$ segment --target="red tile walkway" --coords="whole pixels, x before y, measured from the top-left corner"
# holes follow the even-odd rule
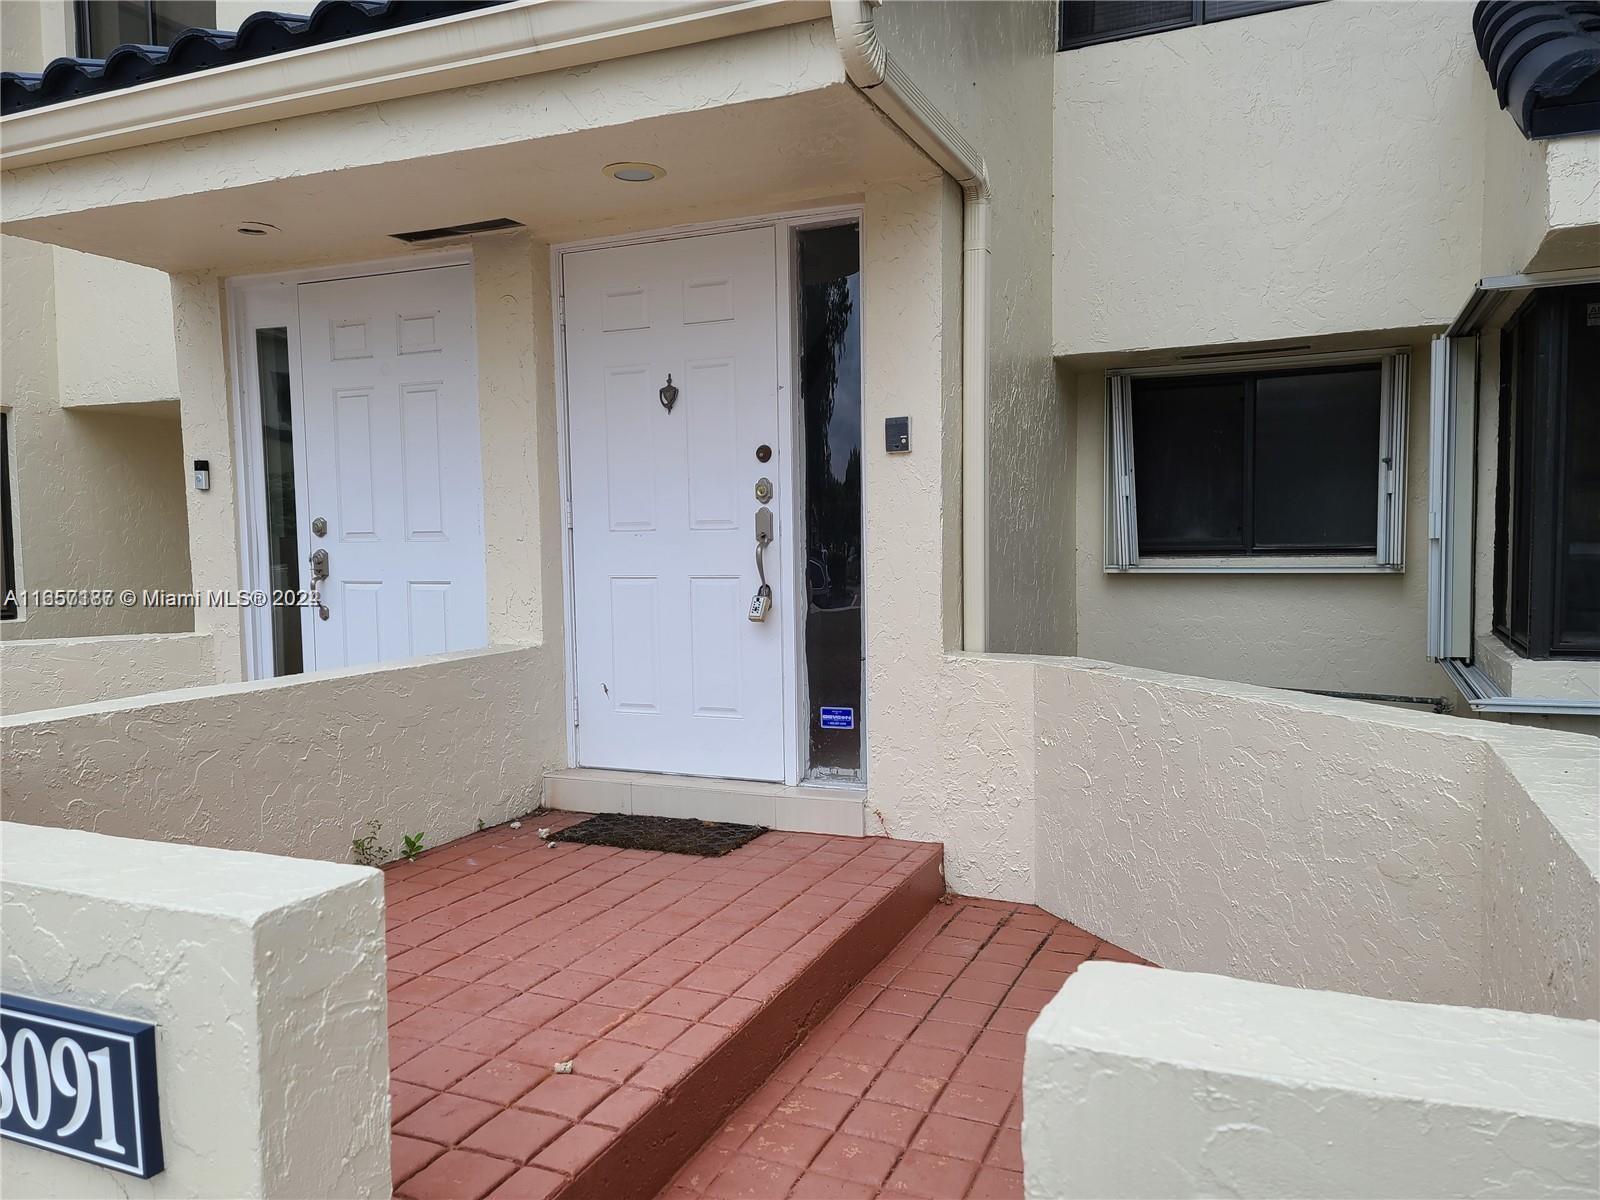
[[[1144,961],[1034,907],[955,897],[934,910],[823,1022],[661,1193],[661,1200],[822,1200],[898,1196],[938,1200],[1022,1197],[1020,1089],[1025,1030],[1074,969],[1089,958]]]
[[[877,962],[938,895],[940,849],[917,843],[771,832],[726,857],[709,859],[542,842],[535,827],[580,819],[553,814],[474,835],[387,870],[393,1171],[397,1193],[408,1200],[534,1200],[559,1193],[617,1195],[614,1179],[636,1179],[646,1198],[693,1149],[859,975],[850,962]],[[727,1098],[719,1109],[708,1098],[719,1088]],[[556,1063],[571,1062],[571,1073],[553,1074]]]

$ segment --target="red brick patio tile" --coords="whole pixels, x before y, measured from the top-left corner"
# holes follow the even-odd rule
[[[993,1125],[935,1113],[926,1118],[911,1144],[912,1150],[978,1162],[982,1161],[995,1138],[997,1130]]]
[[[925,1117],[923,1111],[868,1099],[859,1102],[840,1127],[840,1132],[884,1142],[900,1149],[908,1146]]]
[[[810,1169],[815,1172],[879,1186],[887,1178],[900,1154],[899,1149],[886,1142],[863,1138],[841,1132],[833,1136],[813,1160]]]
[[[516,1102],[518,1107],[565,1118],[570,1122],[575,1122],[614,1090],[608,1082],[574,1074],[566,1075],[553,1075]]]
[[[884,1189],[885,1195],[915,1197],[921,1200],[940,1200],[965,1195],[967,1186],[976,1174],[976,1164],[951,1157],[908,1150],[896,1166]]]
[[[652,1107],[659,1099],[657,1094],[648,1090],[624,1085],[613,1092],[585,1115],[585,1123],[617,1130],[626,1128]]]
[[[389,993],[391,1001],[398,1000],[425,1006],[436,1002],[465,986],[462,981],[427,975],[418,975],[395,987]]]
[[[704,1193],[708,1200],[774,1200],[788,1195],[790,1188],[799,1180],[800,1170],[787,1165],[736,1153]]]
[[[990,1088],[952,1082],[944,1089],[934,1107],[937,1112],[983,1122],[998,1126],[1004,1117],[1012,1098],[1012,1093]]]
[[[463,954],[452,958],[436,967],[431,969],[429,973],[441,977],[458,979],[464,982],[473,982],[499,968],[502,964],[499,960],[470,954]]]
[[[594,1039],[588,1037],[547,1028],[543,1028],[521,1038],[499,1056],[541,1067],[547,1071],[553,1070],[555,1063],[570,1060]]]
[[[498,1105],[451,1093],[444,1093],[427,1102],[394,1126],[397,1133],[447,1146],[458,1144],[470,1133],[502,1110]]]
[[[433,1046],[422,1051],[391,1071],[391,1078],[441,1091],[487,1062],[486,1056],[443,1046]]]
[[[653,1049],[663,1049],[693,1025],[691,1021],[655,1013],[641,1013],[633,1016],[610,1032],[608,1037]]]
[[[654,1052],[649,1048],[607,1038],[593,1043],[578,1054],[573,1061],[576,1073],[620,1084],[654,1057]]]
[[[578,1124],[571,1127],[535,1157],[534,1165],[569,1176],[575,1175],[591,1162],[615,1138],[612,1130],[588,1124]]]
[[[463,1014],[454,1014],[457,1020],[466,1022],[440,1039],[444,1045],[492,1056],[512,1045],[527,1033],[528,1027],[525,1023],[502,1020],[494,1017],[478,1017],[467,1020]]]
[[[409,1179],[399,1188],[399,1194],[409,1200],[481,1200],[514,1171],[514,1163],[462,1150],[449,1150]]]
[[[774,1118],[815,1127],[830,1133],[838,1129],[856,1101],[849,1095],[801,1086],[786,1092],[771,1111]]]
[[[739,1153],[790,1165],[804,1170],[832,1135],[832,1131],[778,1119],[770,1119],[757,1127],[741,1146]]]
[[[550,1068],[506,1058],[495,1058],[450,1086],[450,1091],[504,1106],[510,1104],[533,1088],[551,1073]]]
[[[862,1096],[872,1083],[877,1069],[868,1064],[831,1056],[824,1059],[806,1075],[806,1083],[816,1089],[856,1096]]]
[[[1021,1172],[1023,1168],[1020,1134],[1020,1129],[1003,1126],[985,1158],[986,1163],[1009,1171]]]
[[[1021,1172],[988,1167],[983,1167],[978,1173],[967,1193],[968,1200],[1023,1200],[1023,1177]]]
[[[963,1055],[958,1051],[936,1046],[912,1042],[899,1047],[888,1065],[891,1069],[913,1075],[930,1076],[950,1078],[963,1061]]]
[[[391,1121],[397,1121],[419,1107],[435,1095],[434,1090],[391,1078],[389,1085],[389,1092],[391,1103]]]
[[[546,1022],[549,1028],[593,1038],[598,1038],[624,1021],[629,1015],[626,1010],[606,1007],[587,1002],[579,1002]]]
[[[790,1194],[795,1200],[873,1200],[878,1194],[878,1187],[861,1181],[842,1179],[809,1171],[796,1184]]]
[[[550,1200],[567,1181],[560,1174],[535,1167],[522,1167],[490,1194],[489,1200]]]
[[[525,1163],[564,1132],[569,1123],[559,1117],[516,1109],[504,1109],[464,1140],[462,1147]]]
[[[945,1085],[945,1079],[937,1076],[914,1075],[892,1070],[885,1070],[876,1079],[867,1093],[867,1098],[877,1101],[915,1109],[925,1113],[931,1110],[935,1100]]]
[[[443,1148],[433,1143],[399,1135],[394,1135],[391,1144],[391,1165],[393,1182],[397,1186],[441,1154]]]
[[[645,1006],[644,1012],[675,1017],[689,1021],[697,1021],[708,1013],[721,1002],[722,997],[712,993],[677,987],[672,987]]]
[[[632,1076],[628,1082],[633,1086],[660,1092],[667,1091],[686,1077],[698,1063],[695,1059],[668,1051],[660,1051],[655,1054],[648,1063]]]
[[[880,1067],[888,1063],[897,1051],[898,1043],[885,1039],[872,1037],[853,1031],[848,1031],[840,1035],[830,1048],[830,1052],[835,1056]]]

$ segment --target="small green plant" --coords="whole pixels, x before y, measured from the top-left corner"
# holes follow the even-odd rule
[[[372,819],[366,824],[366,834],[352,838],[352,847],[353,859],[357,865],[380,866],[389,856],[389,851],[378,843],[378,839],[382,826],[380,820]]]
[[[424,833],[420,833],[403,835],[402,855],[408,861],[414,861],[424,849]]]

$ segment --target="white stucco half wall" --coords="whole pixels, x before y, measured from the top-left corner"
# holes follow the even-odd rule
[[[364,868],[118,838],[6,822],[0,829],[0,911],[5,931],[0,977],[7,992],[154,1023],[165,1170],[145,1181],[13,1141],[0,1156],[0,1188],[7,1197],[339,1197],[388,1195],[390,1178],[383,885],[378,872]]]
[[[72,638],[27,639],[0,643],[0,714],[14,714],[89,703],[154,692],[201,686],[214,682],[215,667],[211,636],[205,632]]]
[[[544,772],[565,763],[560,660],[541,647],[499,647],[371,668],[202,687],[0,718],[6,814],[9,819],[161,840],[349,862],[353,841],[373,819],[382,823],[381,844],[396,853],[402,834],[422,833],[431,847],[537,808]]]
[[[1600,1182],[1600,1024],[1481,1009],[1412,1004],[1111,963],[1089,963],[1074,974],[1028,1032],[1024,1074],[1023,1150],[1026,1194],[1031,1200],[1130,1197],[1564,1197],[1593,1196]]]

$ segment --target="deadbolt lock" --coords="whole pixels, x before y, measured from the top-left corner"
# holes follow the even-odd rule
[[[318,516],[314,518],[311,524],[311,528],[314,535],[321,537],[326,536],[328,525],[325,517]]]
[[[773,486],[769,478],[763,477],[756,482],[754,491],[755,497],[759,503],[764,504],[770,503],[773,497]]]

